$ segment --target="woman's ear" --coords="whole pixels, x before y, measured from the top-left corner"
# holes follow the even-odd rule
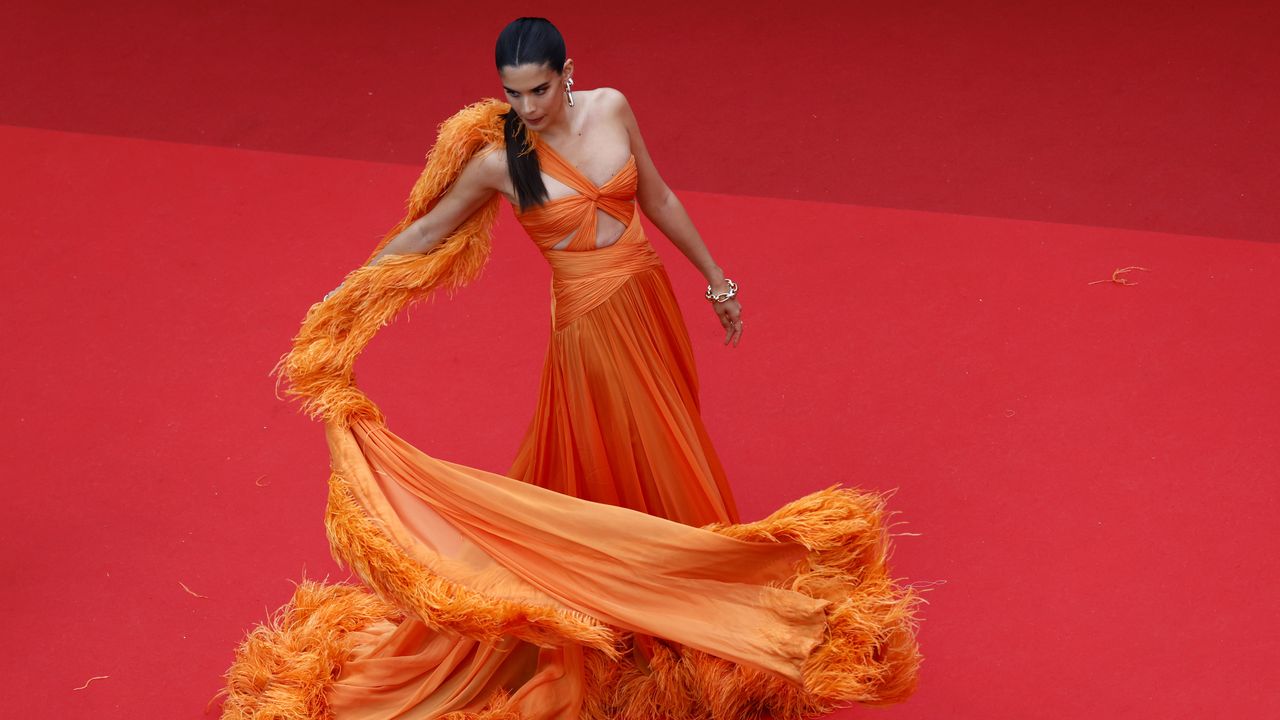
[[[574,67],[573,60],[571,59],[567,59],[563,67],[562,71],[562,75],[567,79],[572,75]]]

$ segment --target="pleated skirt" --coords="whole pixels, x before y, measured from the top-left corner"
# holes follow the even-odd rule
[[[696,526],[712,522],[737,522],[738,510],[721,464],[701,418],[698,377],[688,332],[664,267],[656,265],[634,274],[610,297],[563,328],[552,332],[543,368],[536,410],[508,476],[591,501],[621,506]]]

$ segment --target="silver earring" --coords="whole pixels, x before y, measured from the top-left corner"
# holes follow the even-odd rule
[[[574,83],[573,77],[570,77],[565,81],[567,101],[569,106],[574,106],[574,101],[571,89]]]

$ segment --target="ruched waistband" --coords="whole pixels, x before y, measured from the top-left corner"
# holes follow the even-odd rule
[[[607,246],[587,251],[574,251],[547,249],[541,250],[552,269],[552,310],[556,330],[560,329],[604,301],[632,275],[662,264],[659,256],[647,239],[636,213],[618,240]]]

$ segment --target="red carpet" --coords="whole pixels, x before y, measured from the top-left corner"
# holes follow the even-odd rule
[[[699,285],[665,241],[658,240],[686,300],[701,364],[705,413],[749,517],[832,481],[890,490],[912,536],[899,538],[898,572],[916,581],[946,580],[931,593],[922,638],[927,655],[921,690],[895,717],[1030,717],[1051,706],[1057,718],[1099,713],[1138,717],[1216,712],[1257,715],[1273,701],[1231,689],[1263,687],[1269,664],[1263,634],[1277,570],[1273,526],[1280,388],[1271,358],[1280,305],[1280,253],[1270,244],[684,192],[690,211],[743,282],[748,332],[736,350],[718,346],[715,319],[696,297]],[[35,716],[49,697],[62,717],[197,716],[245,627],[288,597],[288,579],[331,572],[320,522],[326,457],[318,428],[274,398],[266,374],[309,304],[366,250],[417,168],[9,128],[0,137],[12,169],[4,227],[8,292],[7,454],[17,494],[4,510],[12,562],[11,639],[38,652],[10,661],[38,691],[16,701]],[[385,409],[395,430],[438,456],[502,471],[532,408],[536,367],[545,346],[547,272],[514,222],[506,222],[486,277],[451,301],[421,307],[375,342],[363,364],[362,383]],[[1151,268],[1130,287],[1087,283],[1133,263]]]
[[[706,417],[748,518],[831,482],[889,491],[901,521],[895,568],[905,579],[933,583],[920,637],[926,658],[918,694],[903,706],[840,714],[891,718],[1270,717],[1280,712],[1274,686],[1277,477],[1280,466],[1280,341],[1280,245],[1104,226],[1176,228],[1274,240],[1279,218],[1263,190],[1274,186],[1275,101],[1256,81],[1276,73],[1274,57],[1243,79],[1201,59],[1246,56],[1274,10],[1195,25],[1218,41],[1160,59],[1139,51],[1185,41],[1192,17],[1172,11],[1132,40],[1132,54],[1092,56],[1099,67],[1161,67],[1168,84],[1124,83],[1062,59],[1010,67],[1002,88],[990,75],[952,76],[993,107],[1016,99],[1047,115],[1068,109],[1077,144],[1056,144],[1016,111],[977,125],[926,113],[927,98],[890,81],[934,66],[858,66],[854,91],[833,78],[835,30],[810,47],[789,35],[787,53],[769,53],[769,81],[744,95],[756,115],[779,109],[778,132],[760,147],[742,145],[757,127],[724,120],[725,138],[676,121],[726,89],[700,73],[715,50],[691,42],[697,26],[673,25],[662,46],[691,48],[678,76],[635,63],[636,45],[658,19],[614,17],[609,31],[628,46],[604,62],[634,64],[625,83],[659,147],[654,152],[719,260],[742,285],[747,330],[740,348],[726,349],[689,264],[654,231],[694,331]],[[197,67],[198,40],[262,32],[263,17],[222,4],[170,26],[170,7],[135,2],[107,21],[86,8],[61,34],[62,53],[36,32],[0,53],[32,53],[4,76],[1,136],[5,346],[3,439],[11,497],[1,511],[9,584],[3,608],[12,717],[107,718],[200,717],[243,632],[290,596],[290,580],[333,573],[321,527],[327,457],[320,429],[273,396],[268,373],[309,305],[336,284],[398,217],[435,122],[470,97],[439,58],[412,83],[373,65],[412,51],[362,29],[314,71],[304,92],[257,106],[294,54],[227,43],[223,57],[285,57],[260,72],[226,71],[238,84],[179,83],[174,67]],[[508,216],[483,279],[450,301],[442,296],[386,330],[361,361],[361,384],[386,412],[394,430],[434,456],[503,471],[530,416],[547,330],[548,270]],[[767,94],[812,91],[853,108],[862,82],[902,96],[882,114],[870,106],[811,130]],[[501,21],[473,21],[462,34],[442,33],[423,9],[414,34],[444,54],[465,46],[480,59],[449,58],[483,81],[488,43]],[[423,105],[356,108],[325,100],[359,76]],[[912,28],[946,28],[947,12],[915,9],[867,36],[884,45],[923,43]],[[1072,26],[1118,48],[1137,10],[1092,11]],[[920,124],[950,129],[911,145],[912,125],[887,141],[866,140],[865,123],[887,124],[916,110]],[[839,125],[862,159],[831,166],[816,144]],[[5,40],[72,15],[56,8],[18,10]],[[954,29],[950,47],[983,54],[972,22],[1004,23],[993,6]],[[352,18],[329,11],[271,21],[304,25],[317,39]],[[1135,106],[1180,106],[1157,134],[1141,130],[1157,113],[1117,126]],[[59,85],[97,51],[76,42],[95,36],[109,72]],[[1234,108],[1187,102],[1207,87],[1239,94]],[[129,27],[140,38],[164,36],[180,62],[119,34]],[[148,69],[176,84],[140,107]],[[1129,265],[1134,286],[1090,283]],[[1071,93],[1101,87],[1095,116]],[[1039,71],[1054,102],[1028,100]],[[409,164],[319,157],[345,151]],[[1214,150],[1168,145],[1177,142],[1221,137]],[[582,35],[598,15],[565,12]],[[744,12],[727,37],[757,32]],[[1053,53],[1025,40],[1029,58]],[[1247,33],[1212,35],[1226,23]],[[1011,28],[1045,19],[1013,17]]]

